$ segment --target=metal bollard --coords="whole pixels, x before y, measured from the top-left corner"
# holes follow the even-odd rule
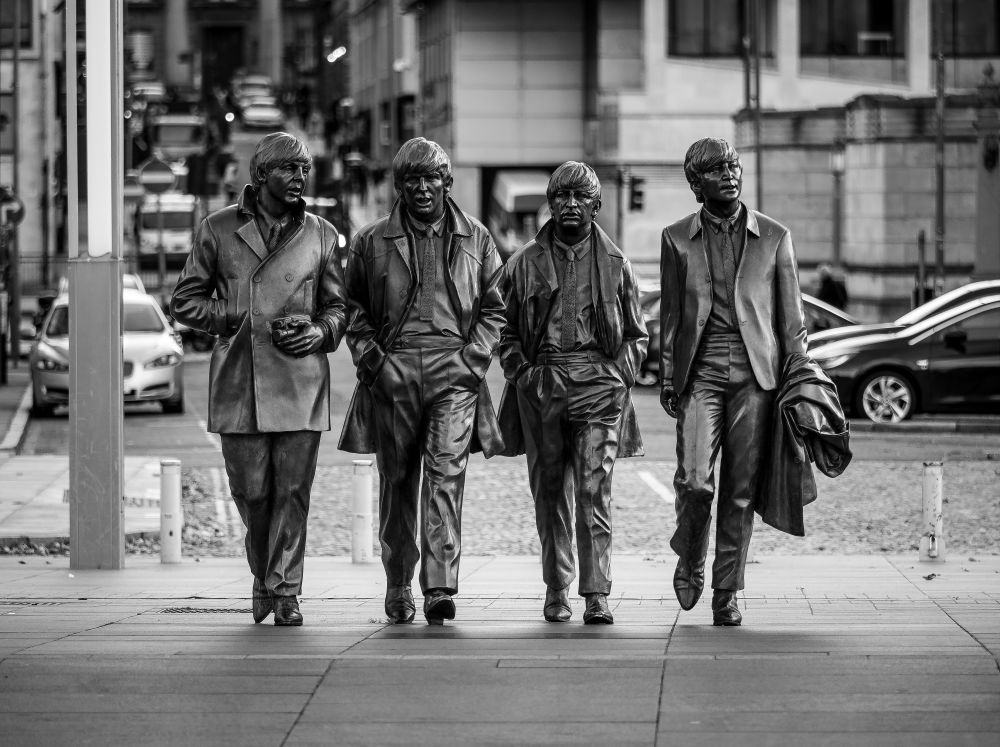
[[[183,512],[181,502],[181,460],[169,458],[160,460],[160,534],[161,564],[181,563],[182,532],[183,526]]]
[[[356,564],[370,562],[373,556],[372,549],[372,460],[353,460],[353,502],[354,514],[352,530],[352,561]]]
[[[919,562],[945,562],[945,545],[943,527],[943,462],[923,462],[922,517],[922,533],[919,545]]]

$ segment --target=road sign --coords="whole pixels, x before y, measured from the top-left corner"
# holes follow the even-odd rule
[[[176,184],[176,177],[170,166],[162,160],[155,158],[150,158],[142,163],[139,168],[139,182],[147,192],[155,194],[165,193],[173,189]]]
[[[13,193],[7,186],[0,189],[0,226],[14,226],[20,223],[24,217],[24,205]]]

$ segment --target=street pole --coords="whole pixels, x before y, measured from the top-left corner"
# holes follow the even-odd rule
[[[166,276],[166,258],[164,242],[164,227],[162,209],[161,197],[160,193],[156,193],[157,229],[157,255],[158,277],[158,284],[161,301],[161,306],[166,300],[165,296]]]
[[[945,82],[943,34],[944,24],[944,0],[935,0],[936,54],[936,108],[935,177],[936,186],[935,196],[935,297],[940,297],[944,291],[945,279],[944,261],[945,211],[944,205],[945,193],[944,132],[945,122]]]
[[[19,244],[16,227],[11,232],[9,243],[9,292],[10,303],[8,321],[11,367],[17,368],[20,355],[21,284],[19,268],[20,262]],[[19,195],[19,145],[20,141],[19,110],[20,88],[19,81],[21,4],[19,0],[14,2],[14,20],[12,66],[12,141],[13,146],[12,187],[14,196]]]
[[[764,161],[762,152],[761,129],[761,46],[760,37],[762,6],[761,0],[753,0],[753,18],[752,41],[754,63],[753,67],[754,75],[754,98],[755,102],[753,123],[756,160],[756,198],[758,211],[764,211],[763,188],[763,165]]]
[[[918,251],[917,274],[917,286],[916,305],[922,305],[927,301],[926,294],[926,260],[925,256],[926,246],[926,232],[921,228],[918,233],[917,242]]]

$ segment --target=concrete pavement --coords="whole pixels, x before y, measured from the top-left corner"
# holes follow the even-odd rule
[[[582,626],[582,600],[573,598],[574,618],[569,624],[546,624],[540,616],[544,590],[535,556],[464,557],[456,620],[442,627],[387,625],[382,605],[385,584],[381,565],[336,557],[308,557],[302,607],[307,623],[299,630],[252,624],[249,609],[250,578],[244,559],[190,558],[166,566],[153,556],[128,556],[123,571],[72,570],[66,556],[0,556],[0,743],[24,745],[383,745],[405,743],[445,745],[775,745],[1000,745],[1000,556],[950,557],[948,563],[923,564],[909,556],[755,556],[739,603],[746,619],[741,629],[712,627],[709,593],[693,611],[681,612],[671,590],[672,556],[614,556],[613,626]],[[61,501],[69,467],[66,457],[16,456],[27,371],[17,370],[0,390],[0,435],[7,450],[0,458],[0,537],[31,517],[57,537],[69,507]],[[130,511],[159,517],[152,507],[156,462],[129,458],[126,462],[126,527]]]
[[[582,626],[582,601],[573,599],[574,619],[566,624],[546,624],[541,617],[543,589],[535,557],[470,557],[463,559],[457,619],[441,627],[387,625],[382,607],[383,577],[380,564],[325,557],[307,559],[302,629],[251,624],[248,597],[251,581],[243,559],[185,559],[178,565],[162,565],[153,557],[131,557],[122,571],[73,571],[65,558],[0,557],[0,732],[19,745],[135,744],[156,745],[720,745],[996,745],[1000,740],[1000,557],[929,566],[908,557],[760,557],[749,567],[742,628],[713,628],[707,597],[691,612],[681,612],[670,587],[671,558],[615,557],[612,626]]]

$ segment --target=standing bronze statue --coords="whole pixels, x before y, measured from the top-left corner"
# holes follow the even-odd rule
[[[739,625],[742,620],[736,593],[743,589],[746,558],[753,528],[755,500],[769,446],[775,394],[786,357],[805,354],[806,330],[794,251],[788,229],[772,219],[745,206],[740,200],[743,170],[737,152],[724,140],[705,138],[693,144],[687,152],[683,169],[701,209],[663,230],[661,248],[661,403],[667,414],[677,419],[677,468],[674,481],[677,528],[669,543],[679,557],[672,584],[682,609],[693,609],[703,591],[717,459],[721,453],[715,556],[712,571],[714,625]]]
[[[586,624],[614,623],[607,601],[612,583],[610,565],[612,545],[611,490],[615,459],[643,454],[630,393],[649,342],[633,271],[626,257],[594,220],[601,207],[601,185],[594,170],[584,163],[569,161],[558,167],[548,180],[547,195],[552,217],[529,243],[508,260],[505,275],[506,327],[501,338],[500,355],[507,382],[499,415],[507,455],[526,453],[541,550],[543,580],[547,586],[543,614],[548,622],[566,622],[572,615],[567,589],[576,576],[573,552],[573,510],[580,571],[578,593],[587,600],[583,619]]]
[[[421,562],[419,581],[424,597],[423,612],[430,625],[454,618],[461,547],[461,510],[469,450],[481,449],[488,456],[498,452],[502,442],[485,379],[503,324],[499,256],[487,228],[461,210],[449,195],[453,180],[450,159],[440,144],[416,137],[403,144],[392,162],[393,178],[398,197],[389,214],[361,229],[353,239],[346,270],[351,316],[347,337],[360,378],[343,430],[340,448],[359,453],[375,452],[379,475],[379,537],[387,584],[385,611],[393,623],[411,623],[416,612],[410,584],[418,558]],[[416,542],[419,500],[420,546]]]
[[[342,271],[336,256],[338,233],[328,221],[306,212],[302,197],[313,160],[304,144],[291,134],[280,132],[262,137],[250,162],[251,184],[245,187],[237,202],[203,219],[169,304],[172,317],[192,328],[219,336],[211,358],[208,431],[219,433],[232,496],[246,528],[245,546],[253,581],[253,618],[259,623],[273,610],[275,625],[302,625],[297,596],[301,593],[308,510],[321,433],[330,429],[328,353],[337,348],[346,327],[346,295]]]

